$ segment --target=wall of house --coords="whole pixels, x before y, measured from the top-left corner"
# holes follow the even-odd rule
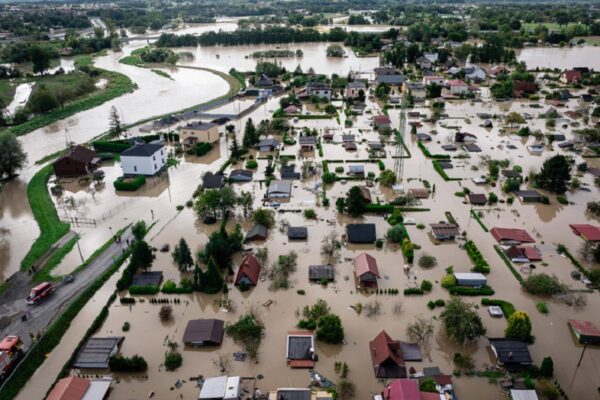
[[[121,165],[124,175],[142,175],[151,176],[156,174],[166,163],[166,150],[163,148],[150,157],[141,157],[121,156]]]
[[[181,141],[185,141],[190,137],[195,137],[199,143],[213,143],[219,140],[219,135],[218,128],[216,125],[206,130],[182,129],[180,132],[180,137]]]

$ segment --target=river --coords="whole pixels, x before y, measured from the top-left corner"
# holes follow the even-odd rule
[[[578,46],[569,48],[545,47],[524,48],[518,54],[517,59],[526,63],[528,69],[545,68],[557,68],[562,70],[577,67],[587,67],[592,68],[597,71],[600,70],[600,48],[593,46]]]

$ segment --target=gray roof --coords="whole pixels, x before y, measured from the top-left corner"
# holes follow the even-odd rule
[[[122,152],[120,156],[141,157],[149,157],[155,154],[159,149],[164,148],[164,144],[160,143],[151,143],[147,144],[137,144],[133,147]]]
[[[194,320],[190,320],[187,325],[183,337],[183,342],[187,344],[200,344],[219,345],[222,341],[224,333],[224,321],[216,319],[198,319]]]
[[[268,228],[265,226],[260,224],[256,224],[250,229],[246,235],[246,240],[250,240],[254,238],[266,238],[268,234]]]
[[[381,75],[377,77],[377,83],[381,83],[394,85],[398,85],[403,83],[405,79],[403,75],[397,74],[393,75]]]
[[[213,174],[209,172],[208,172],[204,175],[203,180],[203,187],[206,189],[211,189],[222,188],[225,184],[225,180],[224,175],[220,174]]]
[[[110,356],[116,353],[119,345],[125,337],[91,337],[83,346],[78,353],[73,366],[75,368],[92,368],[103,369],[108,368],[108,364]]]
[[[299,139],[299,144],[302,145],[316,145],[317,141],[317,137],[315,136],[300,136]]]
[[[252,180],[253,176],[253,172],[251,170],[237,169],[239,170],[234,170],[230,172],[229,178],[235,181],[248,181]]]
[[[495,350],[499,363],[504,364],[513,364],[528,365],[532,364],[532,359],[528,349],[527,343],[518,340],[501,338],[495,339],[490,338],[489,340],[490,344]]]
[[[309,265],[309,280],[314,281],[319,281],[325,279],[330,281],[334,281],[334,271],[332,265]]]
[[[162,271],[150,271],[148,272],[144,272],[134,275],[132,279],[132,286],[159,286],[163,278],[163,274]]]
[[[295,165],[289,165],[287,166],[282,166],[280,170],[281,179],[288,180],[300,179],[301,178],[301,174],[300,173],[295,171]]]
[[[541,196],[537,191],[533,190],[519,190],[521,191],[517,191],[513,192],[519,197],[526,198],[540,198]]]
[[[289,239],[306,239],[308,235],[308,232],[307,227],[293,227],[289,226],[287,230],[287,235]]]
[[[256,146],[257,148],[268,147],[276,147],[279,145],[279,141],[275,139],[271,138],[269,139],[264,139],[259,142]]]
[[[270,194],[275,193],[287,193],[287,194],[291,193],[291,182],[286,180],[275,180],[270,183],[268,190],[269,195]]]
[[[310,389],[279,389],[277,391],[276,400],[311,400],[311,393]]]
[[[307,336],[288,336],[288,351],[287,358],[291,360],[311,360],[312,358],[311,349],[313,345],[313,341],[311,336],[305,335]]]
[[[363,89],[367,88],[366,87],[366,84],[362,81],[353,81],[348,83],[348,88]]]
[[[181,129],[206,130],[207,130],[217,125],[211,122],[208,122],[204,123],[200,121],[194,121],[194,122],[186,124],[186,125],[181,127]]]
[[[375,242],[376,238],[376,228],[375,224],[370,223],[366,224],[347,224],[347,236],[348,242],[353,243],[371,243]]]

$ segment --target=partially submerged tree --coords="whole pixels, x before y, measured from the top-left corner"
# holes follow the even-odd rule
[[[258,350],[263,336],[264,326],[254,313],[249,312],[239,318],[237,322],[233,324],[228,324],[225,329],[226,333],[234,339],[234,341],[242,343],[250,358],[255,359],[257,358]]]
[[[334,231],[332,231],[323,238],[321,243],[321,255],[325,258],[327,263],[332,265],[336,263],[340,255],[341,247],[341,242],[338,233]]]
[[[550,158],[545,161],[540,172],[535,179],[535,183],[541,188],[557,194],[563,194],[567,189],[567,183],[570,179],[570,166],[565,156],[561,155],[557,155]]]
[[[21,144],[18,140],[15,135],[7,132],[0,133],[0,179],[14,177],[19,170],[23,168],[27,157],[23,149]]]
[[[530,318],[526,312],[522,311],[515,311],[507,320],[507,325],[505,331],[505,336],[508,338],[512,338],[520,340],[529,342],[532,338],[531,334],[532,324]]]
[[[180,271],[184,272],[191,268],[194,264],[192,254],[190,249],[187,243],[184,238],[181,238],[179,242],[175,247],[172,256],[174,261],[178,266]]]
[[[135,270],[139,268],[146,270],[151,267],[155,257],[150,247],[146,241],[142,240],[137,240],[133,245],[133,249],[130,262]]]
[[[474,342],[481,336],[485,334],[486,330],[477,312],[473,310],[473,304],[465,303],[460,297],[455,297],[449,301],[441,315],[441,319],[447,333],[450,338],[463,345]]]

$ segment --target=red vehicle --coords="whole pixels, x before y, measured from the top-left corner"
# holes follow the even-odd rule
[[[26,300],[29,305],[34,305],[40,302],[40,301],[54,292],[54,288],[52,284],[48,282],[43,282],[37,286],[32,289],[29,295]]]
[[[14,367],[22,354],[21,350],[22,342],[18,336],[6,336],[0,343],[0,379],[7,377],[10,372]]]

